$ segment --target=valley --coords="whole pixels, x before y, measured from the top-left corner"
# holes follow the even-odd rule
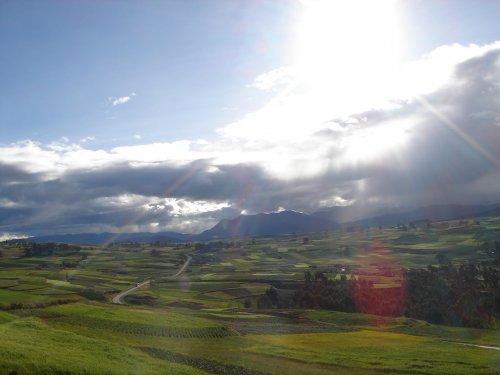
[[[389,291],[405,287],[402,269],[424,270],[434,267],[486,264],[498,270],[498,257],[494,245],[500,241],[500,217],[493,216],[437,222],[427,225],[384,228],[342,229],[303,234],[232,238],[209,241],[146,244],[120,243],[103,246],[38,244],[11,241],[1,244],[0,273],[0,327],[2,339],[0,346],[0,374],[77,373],[283,374],[379,374],[495,374],[500,366],[500,337],[498,312],[492,318],[487,329],[434,324],[406,316],[386,316],[328,309],[266,304],[263,297],[273,288],[284,302],[303,286],[305,275],[321,274],[333,282],[366,280],[376,290]],[[122,304],[113,304],[114,299],[120,295]]]

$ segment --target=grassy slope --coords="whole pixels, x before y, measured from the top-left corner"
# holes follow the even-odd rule
[[[378,371],[396,373],[457,374],[494,374],[500,363],[500,354],[495,351],[462,346],[435,339],[429,336],[441,336],[444,328],[450,339],[473,342],[488,336],[486,343],[493,344],[498,342],[498,331],[488,330],[475,330],[436,326],[404,318],[384,318],[367,315],[320,311],[310,311],[301,314],[303,318],[352,329],[353,332],[289,334],[271,334],[276,328],[272,325],[268,326],[264,334],[248,334],[244,336],[214,339],[200,338],[192,339],[124,334],[105,328],[70,326],[65,328],[90,337],[100,338],[126,346],[156,348],[186,355],[196,358],[203,358],[272,374],[282,374],[285,368],[287,374],[325,374],[329,372],[342,373],[374,373]],[[269,321],[268,316],[261,314],[252,318],[252,325],[259,325],[259,320]],[[408,334],[394,333],[390,330],[406,327],[415,330]],[[51,312],[62,312],[61,307],[50,307]],[[421,334],[428,336],[417,336],[421,328],[425,328]],[[50,323],[58,326],[57,320]],[[75,304],[74,315],[78,311]],[[228,313],[218,315],[231,316]]]
[[[355,369],[375,369],[386,371],[432,374],[497,374],[500,367],[500,354],[494,351],[461,346],[456,344],[433,340],[428,338],[392,333],[363,330],[354,332],[289,335],[257,335],[250,337],[254,342],[253,346],[244,350],[269,356],[274,356],[315,363],[339,365]]]
[[[64,331],[51,328],[37,318],[30,317],[19,319],[0,325],[0,369],[0,373],[8,373],[15,370],[19,373],[26,374],[60,374],[64,373],[79,374],[148,374],[161,373],[196,374],[203,373],[189,367],[162,361],[155,360],[137,351],[105,341],[86,337]]]
[[[0,311],[0,324],[9,322],[14,320],[17,318],[16,316],[6,312]]]
[[[436,254],[443,252],[456,263],[485,259],[485,254],[477,249],[483,241],[499,240],[500,218],[481,219],[481,226],[456,227],[456,223],[441,223],[430,229],[421,229],[405,232],[389,229],[347,233],[311,234],[307,246],[291,236],[259,238],[252,245],[247,238],[241,247],[202,252],[168,246],[159,248],[160,257],[151,257],[152,245],[130,248],[122,245],[107,249],[85,249],[88,259],[75,269],[63,269],[61,263],[69,258],[60,254],[41,258],[2,258],[1,263],[0,304],[44,302],[74,296],[81,288],[94,288],[101,291],[123,290],[153,274],[156,281],[150,289],[135,292],[158,297],[154,307],[117,306],[86,301],[44,308],[0,312],[0,375],[16,369],[21,373],[198,373],[193,368],[154,358],[142,353],[137,347],[171,351],[197,359],[206,359],[271,374],[378,374],[382,373],[471,374],[500,374],[500,352],[463,346],[446,342],[453,341],[500,346],[500,331],[437,326],[405,318],[389,318],[329,311],[290,311],[291,319],[266,315],[266,311],[243,310],[243,299],[263,293],[273,281],[302,281],[304,270],[328,270],[337,264],[361,266],[364,271],[375,273],[380,265],[396,269],[437,264]],[[187,253],[194,255],[192,264],[180,280],[168,280]],[[223,325],[247,335],[218,338],[203,334]],[[392,278],[374,274],[374,282],[390,285]],[[159,330],[174,327],[176,336],[158,335]],[[384,245],[382,250],[368,250],[375,240]],[[347,255],[344,250],[349,245],[353,254]],[[13,314],[23,315],[27,319],[19,319]]]
[[[40,314],[48,316],[52,314],[77,319],[83,316],[87,321],[98,320],[106,320],[118,322],[123,322],[131,324],[146,324],[163,327],[191,328],[216,327],[220,325],[209,320],[197,317],[185,312],[175,311],[171,309],[166,310],[154,309],[147,309],[138,307],[134,308],[123,306],[117,306],[94,303],[94,304],[73,303],[73,304],[54,306],[40,310]]]
[[[365,330],[390,331],[388,332],[402,333],[414,336],[423,336],[456,342],[476,344],[481,345],[500,346],[500,330],[492,329],[479,329],[467,328],[430,324],[424,321],[403,317],[396,318],[384,317],[373,315],[320,310],[308,310],[300,312],[301,317],[334,325],[334,326]]]

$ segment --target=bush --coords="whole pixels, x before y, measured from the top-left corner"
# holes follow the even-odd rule
[[[78,294],[81,296],[90,300],[102,302],[105,302],[106,300],[105,294],[101,292],[93,289],[84,289]]]

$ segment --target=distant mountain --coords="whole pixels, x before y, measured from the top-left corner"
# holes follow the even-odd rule
[[[192,234],[184,234],[176,232],[160,232],[156,233],[144,232],[140,232],[136,233],[125,233],[118,236],[117,240],[112,242],[136,242],[143,243],[166,242],[184,242],[193,240],[197,236]]]
[[[477,215],[477,216],[481,217],[494,216],[500,216],[500,206],[496,205],[498,206],[494,208],[492,208]]]
[[[306,214],[294,211],[283,211],[274,213],[262,213],[254,215],[243,215],[231,220],[222,220],[212,228],[201,233],[197,238],[201,240],[207,240],[216,238],[220,238],[244,236],[255,236],[285,234],[314,232],[337,228],[337,223],[326,219],[314,217]]]
[[[113,233],[105,232],[103,233],[92,233],[70,234],[55,235],[37,236],[24,239],[24,241],[33,242],[51,242],[77,244],[94,245],[102,245],[112,243],[136,242],[140,243],[169,242],[184,242],[193,240],[195,236],[188,234],[183,234],[175,232],[168,232],[150,233],[146,232],[128,233]]]
[[[339,223],[347,223],[382,214],[386,214],[392,212],[386,209],[383,213],[379,210],[374,209],[370,209],[362,205],[355,205],[357,204],[349,206],[338,206],[322,208],[322,209],[311,214],[312,217],[323,220]]]
[[[54,242],[76,244],[99,245],[115,243],[135,242],[139,243],[204,241],[213,239],[246,236],[257,236],[317,232],[335,229],[341,227],[393,226],[399,224],[408,224],[412,222],[426,219],[434,221],[457,219],[481,216],[500,216],[500,204],[495,205],[437,205],[398,211],[393,208],[380,215],[369,213],[359,206],[325,208],[310,215],[290,210],[272,213],[262,213],[254,215],[241,215],[236,218],[222,220],[212,228],[197,235],[168,232],[150,233],[146,232],[130,233],[92,233],[53,235],[31,237],[23,240],[31,242]]]
[[[364,226],[390,226],[398,224],[407,224],[413,221],[424,220],[428,219],[434,221],[450,220],[478,216],[483,216],[483,213],[498,209],[498,205],[434,205],[396,213],[391,213],[367,218],[349,223],[349,225]]]

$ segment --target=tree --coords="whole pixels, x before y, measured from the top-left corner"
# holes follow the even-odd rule
[[[439,264],[442,265],[446,265],[450,263],[451,263],[449,257],[447,255],[440,253],[436,255],[436,258]]]
[[[85,289],[81,291],[78,294],[90,300],[102,302],[106,302],[106,298],[103,292],[93,289]]]
[[[279,303],[279,299],[277,289],[273,287],[271,287],[266,291],[266,295],[267,295],[270,301],[273,306],[277,306]]]

